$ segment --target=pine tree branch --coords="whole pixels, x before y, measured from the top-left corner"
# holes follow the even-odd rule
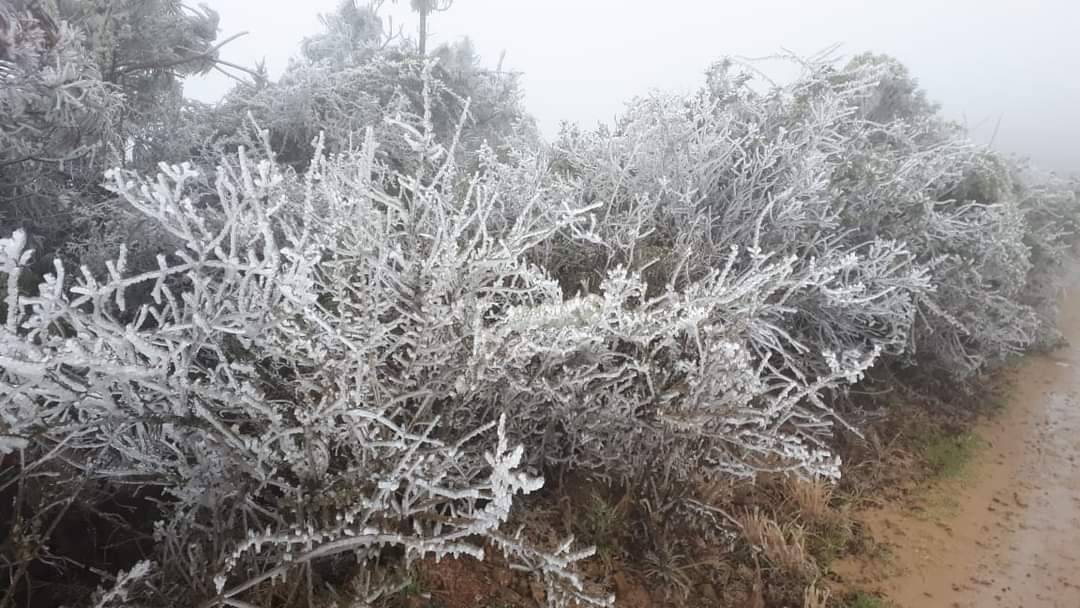
[[[249,33],[245,31],[234,35],[224,40],[205,51],[189,56],[167,61],[156,61],[133,64],[121,64],[116,68],[116,73],[123,74],[147,69],[156,70],[164,69],[200,60],[211,59],[217,63],[222,63],[231,67],[237,67],[214,57],[215,53],[227,44]]]

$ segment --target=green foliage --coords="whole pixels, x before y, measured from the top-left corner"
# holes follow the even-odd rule
[[[816,561],[823,569],[827,569],[829,564],[846,553],[849,547],[857,538],[850,521],[843,516],[839,516],[810,525],[810,532],[807,538],[807,549]]]
[[[938,479],[949,479],[959,477],[963,475],[972,461],[985,444],[974,432],[966,432],[958,435],[944,433],[928,438],[922,448],[922,455],[932,476]]]
[[[428,591],[422,579],[413,574],[406,579],[398,593],[402,598],[411,598],[423,596],[428,593]]]
[[[610,565],[610,560],[619,552],[619,537],[624,533],[625,515],[619,505],[614,505],[598,494],[594,494],[583,512],[581,512],[577,527],[582,540],[596,547],[597,554],[606,564]]]

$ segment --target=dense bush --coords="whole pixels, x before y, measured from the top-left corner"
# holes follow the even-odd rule
[[[0,5],[0,227],[5,235],[21,227],[40,254],[24,276],[32,283],[50,268],[52,258],[59,255],[69,263],[88,262],[98,264],[113,253],[106,253],[102,244],[128,240],[134,264],[142,261],[142,250],[148,251],[151,264],[159,235],[115,203],[114,196],[101,186],[101,174],[111,166],[152,170],[161,160],[187,159],[182,77],[207,71],[216,66],[218,16],[205,7],[194,9],[177,0],[8,0]]]
[[[885,57],[860,56],[846,66],[807,60],[793,83],[766,88],[728,61],[713,66],[701,91],[634,99],[613,128],[587,133],[568,128],[552,146],[537,145],[519,108],[515,83],[478,70],[468,47],[446,47],[425,63],[407,45],[387,45],[375,16],[348,3],[280,82],[243,85],[207,118],[191,106],[176,120],[207,123],[182,139],[200,163],[162,164],[156,177],[135,164],[110,171],[102,189],[170,253],[118,246],[107,262],[81,248],[81,268],[49,257],[50,272],[31,277],[33,235],[20,228],[1,240],[0,492],[7,503],[0,567],[12,584],[0,607],[32,587],[30,565],[56,566],[84,555],[56,540],[56,527],[79,513],[129,537],[132,550],[93,555],[93,563],[126,574],[82,581],[104,589],[50,598],[76,605],[280,605],[294,600],[376,602],[398,587],[403,570],[418,557],[463,554],[483,558],[489,546],[544,580],[549,604],[606,603],[576,578],[573,563],[589,554],[568,542],[552,549],[505,528],[516,496],[538,490],[544,475],[568,470],[610,480],[752,477],[766,470],[835,478],[840,463],[830,450],[835,398],[875,366],[914,365],[962,382],[1012,354],[1052,340],[1053,305],[1080,211],[1077,185],[1044,178],[966,140],[961,129],[942,120],[902,66]],[[48,93],[49,74],[33,53],[3,63],[31,99]]]
[[[612,263],[654,264],[662,283],[672,274],[681,246],[693,251],[688,277],[719,266],[732,245],[795,258],[796,274],[809,273],[798,288],[785,292],[786,315],[777,322],[789,340],[784,367],[806,373],[819,368],[821,352],[859,348],[922,364],[960,379],[1037,343],[1051,317],[1030,304],[1054,301],[1052,281],[1028,281],[1035,255],[1040,268],[1059,268],[1075,224],[1076,193],[1065,188],[1024,186],[1009,161],[969,144],[960,128],[942,121],[920,94],[897,94],[917,90],[891,59],[860,57],[840,72],[830,63],[804,63],[804,75],[794,84],[757,93],[748,74],[731,74],[731,64],[715,65],[704,90],[686,98],[654,96],[633,102],[613,133],[564,134],[555,163],[557,174],[582,196],[606,202],[601,245],[574,248],[572,256],[560,256],[554,268],[571,284]],[[831,266],[839,275],[827,279]]]
[[[156,181],[113,171],[109,187],[184,245],[175,255],[158,257],[158,270],[128,276],[123,249],[105,274],[69,279],[60,262],[33,296],[23,296],[14,288],[29,254],[22,231],[3,241],[3,269],[9,280],[3,348],[6,405],[3,451],[23,454],[20,476],[26,482],[61,472],[71,478],[70,497],[88,501],[86,486],[141,484],[160,488],[160,517],[153,526],[155,568],[143,567],[128,596],[158,604],[210,605],[257,593],[258,584],[313,562],[346,553],[361,563],[379,561],[385,547],[402,548],[405,563],[423,555],[484,554],[474,539],[485,537],[548,579],[551,598],[580,595],[580,584],[563,568],[575,554],[538,552],[499,531],[516,493],[536,490],[542,481],[518,471],[523,451],[508,444],[501,418],[465,428],[441,422],[455,397],[452,387],[471,352],[468,339],[481,325],[502,323],[508,309],[532,303],[552,289],[541,272],[521,260],[536,240],[575,221],[576,212],[541,209],[520,217],[495,237],[484,224],[502,193],[482,178],[472,178],[467,194],[455,195],[458,178],[450,152],[401,124],[423,159],[423,176],[397,176],[395,194],[387,193],[385,168],[373,160],[376,143],[371,139],[355,153],[313,164],[303,182],[267,161],[250,161],[243,153],[217,170],[215,208],[198,208],[187,195],[187,183],[196,176],[188,165],[164,166]],[[40,530],[56,515],[44,500],[20,496],[17,530]],[[150,302],[133,306],[129,294],[138,285],[150,286]],[[374,583],[353,590],[375,599],[388,588]],[[494,446],[484,442],[498,423]]]
[[[119,136],[116,129],[117,118],[122,111],[123,95],[102,79],[101,72],[86,48],[85,32],[64,22],[57,23],[40,11],[21,10],[6,3],[0,7],[0,223],[6,235],[18,227],[32,229],[35,241],[47,240],[50,245],[73,237],[93,212],[85,196],[100,180],[102,167],[118,158]]]
[[[333,153],[355,148],[366,128],[374,128],[380,145],[377,155],[402,170],[411,172],[414,155],[395,129],[386,128],[384,118],[406,119],[412,117],[428,126],[443,141],[459,137],[455,150],[459,162],[467,166],[483,144],[504,155],[523,140],[535,144],[536,136],[532,120],[524,111],[518,73],[483,68],[469,40],[441,45],[432,51],[433,62],[425,62],[408,39],[401,39],[385,32],[383,22],[374,10],[345,0],[334,13],[322,16],[324,31],[305,40],[301,56],[293,61],[277,82],[263,81],[235,88],[217,108],[207,108],[193,128],[216,147],[230,149],[249,141],[251,120],[268,131],[278,160],[303,170],[312,156],[314,139],[322,133],[325,149]]]

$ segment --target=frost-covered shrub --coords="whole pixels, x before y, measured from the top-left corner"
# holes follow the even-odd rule
[[[43,5],[19,1],[0,4],[0,229],[5,235],[18,228],[31,229],[33,238],[54,249],[77,225],[98,214],[83,198],[99,178],[103,159],[116,159],[118,137],[116,122],[123,109],[122,92],[105,80],[94,61],[82,30],[68,23],[55,21]]]
[[[834,177],[844,209],[844,222],[861,238],[882,237],[903,241],[933,276],[934,291],[917,294],[918,312],[907,359],[956,377],[966,377],[1039,343],[1053,320],[1030,305],[1048,296],[1032,294],[1035,253],[1028,243],[1044,239],[1045,251],[1061,252],[1071,237],[1038,219],[1036,199],[1023,197],[1021,182],[1014,179],[1010,161],[974,147],[956,127],[941,122],[934,115],[882,125],[870,124],[853,140],[846,164]]]
[[[653,290],[661,288],[677,268],[690,281],[726,264],[731,246],[793,259],[791,281],[766,299],[776,311],[771,319],[780,338],[757,346],[755,356],[800,378],[828,372],[825,354],[855,349],[896,354],[906,349],[915,312],[913,295],[930,290],[928,273],[902,241],[870,234],[851,239],[832,179],[844,160],[851,122],[856,120],[851,101],[871,86],[865,74],[855,83],[833,79],[824,66],[809,64],[803,79],[763,95],[752,90],[743,78],[730,76],[728,64],[717,65],[705,90],[687,98],[654,96],[632,103],[614,132],[564,137],[556,164],[565,181],[577,187],[585,198],[605,205],[597,213],[597,244],[574,249],[575,258],[553,267],[571,286],[584,268],[626,264],[643,269]],[[679,259],[684,251],[693,252],[682,266]]]
[[[1031,267],[1023,293],[1024,302],[1034,308],[1044,320],[1039,344],[1051,344],[1060,339],[1055,323],[1059,297],[1066,282],[1061,278],[1069,272],[1067,264],[1073,259],[1070,254],[1080,231],[1080,183],[1055,176],[1039,176],[1034,170],[1019,168],[1013,174],[1013,179],[1025,218],[1026,231],[1025,242],[1031,253]]]
[[[822,447],[835,418],[826,404],[829,395],[852,382],[883,353],[902,353],[915,312],[913,293],[929,289],[928,275],[901,243],[871,239],[843,246],[828,181],[842,147],[827,130],[838,131],[850,113],[838,100],[828,100],[822,112],[810,112],[784,91],[767,101],[715,99],[705,94],[686,99],[657,96],[633,105],[615,133],[569,134],[558,151],[519,156],[515,165],[488,168],[529,197],[506,202],[499,222],[507,222],[532,205],[556,209],[566,198],[593,207],[589,233],[555,233],[528,254],[557,277],[565,297],[513,310],[506,324],[489,327],[457,388],[487,410],[510,413],[511,423],[541,462],[623,478],[656,469],[658,462],[675,477],[706,471],[752,475],[758,469],[788,468],[808,473],[835,475],[836,464]],[[785,141],[773,143],[770,129],[784,131],[778,113],[789,106],[809,124]]]
[[[404,172],[413,171],[412,155],[396,129],[386,128],[383,117],[423,117],[444,141],[456,136],[460,139],[455,149],[460,163],[467,163],[484,144],[505,156],[522,140],[536,140],[534,123],[524,110],[519,75],[511,71],[484,69],[469,39],[437,46],[426,59],[421,57],[413,42],[386,31],[375,5],[365,6],[346,0],[332,13],[321,16],[325,31],[306,39],[300,56],[294,59],[280,79],[235,87],[220,106],[209,111],[201,130],[219,145],[231,146],[245,140],[249,115],[270,134],[279,161],[303,168],[313,155],[312,142],[322,132],[326,149],[334,153],[356,148],[366,128],[373,127],[381,144],[377,154]]]
[[[796,258],[793,273],[797,287],[783,291],[784,312],[776,321],[789,340],[785,365],[797,376],[811,376],[825,369],[822,353],[876,349],[893,360],[922,363],[960,379],[1033,345],[1046,335],[1048,317],[1031,306],[1054,297],[1032,294],[1053,281],[1030,279],[1037,252],[1059,257],[1069,238],[1046,218],[1076,215],[1072,194],[1055,190],[1055,211],[1035,211],[1041,204],[1013,177],[1012,162],[970,145],[961,129],[940,119],[902,66],[886,58],[863,55],[841,71],[828,62],[802,61],[803,74],[789,84],[758,92],[750,73],[735,72],[730,62],[715,65],[703,90],[688,96],[655,95],[632,101],[612,131],[565,132],[550,160],[562,190],[603,205],[596,213],[598,239],[591,243],[552,243],[545,261],[569,292],[596,284],[597,270],[622,263],[641,270],[652,292],[663,287],[685,249],[694,252],[683,271],[691,278],[722,266],[731,245]]]
[[[955,127],[922,112],[933,106],[904,100],[922,98],[892,63],[879,70],[868,60],[846,71],[810,61],[796,82],[760,94],[728,64],[718,64],[703,91],[687,97],[656,95],[632,102],[613,130],[566,131],[555,149],[493,170],[550,206],[567,198],[592,207],[590,233],[549,237],[528,255],[556,276],[567,299],[514,309],[507,324],[493,326],[477,338],[480,348],[455,386],[486,411],[509,413],[512,427],[542,462],[622,478],[660,469],[675,477],[705,471],[751,475],[760,468],[787,467],[807,473],[835,472],[822,447],[835,420],[827,403],[878,360],[922,363],[960,379],[1037,342],[1048,323],[1030,304],[1033,261],[1028,242],[1049,239],[1042,247],[1060,257],[1066,232],[1032,224],[1031,202],[1021,203],[1007,162],[970,146]],[[886,125],[864,116],[880,96],[881,78],[905,94]],[[1076,215],[1072,195],[1058,193],[1058,215]],[[520,200],[499,209],[513,219]]]
[[[475,355],[455,385],[466,401],[506,413],[544,462],[624,480],[633,475],[661,473],[672,480],[703,473],[751,477],[760,470],[790,470],[809,475],[837,476],[838,463],[824,446],[833,413],[822,398],[827,390],[858,379],[877,353],[823,353],[829,371],[809,380],[786,372],[769,359],[785,355],[783,349],[762,352],[770,344],[779,346],[787,339],[774,323],[783,308],[768,301],[792,285],[793,259],[772,261],[769,256],[732,252],[727,265],[677,289],[672,284],[659,296],[649,297],[639,276],[614,268],[600,286],[600,295],[585,295],[562,302],[513,308],[506,322],[489,328],[476,337]]]
[[[505,193],[481,176],[460,182],[451,151],[401,122],[422,170],[410,175],[395,174],[376,162],[372,133],[355,153],[314,162],[302,180],[269,161],[250,160],[244,152],[218,167],[213,204],[187,196],[196,172],[188,165],[168,166],[154,179],[114,170],[109,188],[184,245],[171,256],[159,256],[157,270],[128,274],[123,247],[104,273],[85,267],[73,274],[59,262],[34,293],[18,289],[20,271],[32,256],[21,231],[0,242],[0,268],[7,283],[4,330],[0,331],[0,435],[3,454],[20,453],[21,467],[0,472],[6,483],[33,484],[58,475],[86,481],[63,486],[71,502],[85,486],[123,488],[127,483],[161,488],[151,566],[141,563],[126,576],[124,589],[104,594],[150,605],[272,605],[278,579],[318,578],[328,560],[344,556],[362,565],[454,554],[482,557],[484,538],[544,579],[552,606],[574,599],[594,603],[568,568],[588,552],[538,551],[517,535],[500,532],[516,495],[539,489],[543,481],[520,470],[524,451],[508,442],[504,419],[495,417],[457,428],[442,421],[475,332],[517,304],[530,305],[554,288],[540,271],[523,260],[526,250],[547,234],[576,223],[578,212],[568,208],[524,214],[497,235],[486,233],[485,221]],[[393,589],[393,581],[373,576],[354,585],[359,600],[368,601]],[[27,513],[42,529],[65,513],[55,507]],[[147,287],[147,303],[132,302],[130,291]]]
[[[23,274],[24,281],[34,285],[49,268],[54,254],[63,257],[67,263],[98,262],[116,252],[105,253],[103,244],[128,239],[149,243],[159,236],[124,210],[100,184],[104,169],[120,165],[153,169],[161,160],[187,160],[191,146],[185,144],[189,130],[179,123],[184,105],[180,81],[185,76],[210,70],[216,63],[217,14],[205,7],[195,8],[176,0],[7,0],[0,2],[0,235],[22,228],[38,254]],[[152,263],[156,248],[130,243],[129,259],[133,264]]]
[[[154,605],[276,605],[302,587],[320,594],[339,566],[361,569],[352,589],[362,603],[394,590],[394,569],[424,555],[467,554],[482,558],[485,544],[544,578],[550,604],[597,603],[571,571],[582,556],[570,542],[546,552],[503,530],[515,497],[540,487],[539,473],[570,469],[606,479],[675,481],[776,471],[835,477],[840,465],[827,446],[837,418],[829,404],[876,363],[909,363],[961,379],[1046,338],[1058,279],[1080,219],[1076,184],[1030,180],[1014,164],[964,141],[962,131],[938,118],[901,68],[867,56],[843,70],[809,60],[800,79],[763,92],[729,63],[717,64],[697,94],[636,99],[612,131],[567,132],[551,150],[517,142],[496,150],[458,113],[469,104],[417,60],[361,45],[331,53],[266,90],[265,160],[238,149],[211,172],[164,164],[155,179],[116,169],[106,187],[177,251],[134,265],[125,246],[102,268],[88,252],[78,271],[54,260],[51,275],[29,281],[30,243],[22,230],[0,241],[4,329],[0,330],[0,492],[14,493],[10,551],[48,563],[65,555],[48,534],[71,506],[131,487],[154,488],[150,560],[132,564],[92,601]],[[291,149],[270,161],[275,143]]]

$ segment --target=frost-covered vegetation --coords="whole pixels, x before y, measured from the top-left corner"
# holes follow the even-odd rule
[[[751,478],[766,471],[829,480],[842,472],[831,438],[846,423],[836,400],[873,369],[907,369],[961,384],[1013,355],[1054,341],[1054,304],[1080,211],[1077,185],[1040,177],[1016,162],[968,142],[962,129],[942,118],[901,65],[885,56],[862,55],[847,63],[790,58],[802,71],[791,83],[763,86],[748,66],[719,61],[696,93],[635,98],[613,127],[587,132],[569,126],[553,143],[542,142],[522,105],[517,74],[482,69],[467,42],[422,53],[411,40],[386,31],[375,10],[345,3],[278,82],[250,69],[224,102],[211,108],[181,98],[183,75],[233,67],[218,59],[217,16],[166,0],[93,0],[51,3],[17,1],[0,6],[0,317],[0,423],[3,607],[34,601],[78,606],[191,606],[378,605],[403,587],[408,564],[423,556],[501,556],[538,578],[552,606],[609,604],[608,592],[585,585],[574,566],[592,551],[570,537],[555,543],[508,524],[518,500],[565,472],[611,482]],[[43,589],[63,571],[74,583]],[[682,507],[714,512],[688,497]]]

